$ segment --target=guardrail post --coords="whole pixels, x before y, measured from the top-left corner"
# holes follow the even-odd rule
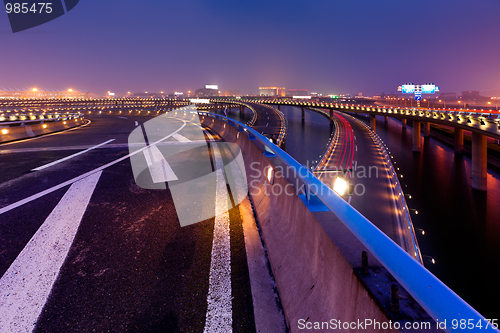
[[[459,128],[455,128],[454,133],[455,148],[455,152],[456,154],[460,154],[463,153],[463,147],[464,149],[463,140],[463,129]]]
[[[368,275],[368,255],[366,251],[362,251],[362,271],[361,271],[364,276]]]
[[[394,313],[399,313],[399,308],[400,310],[399,303],[399,289],[397,285],[396,284],[392,284],[391,287],[391,311]]]

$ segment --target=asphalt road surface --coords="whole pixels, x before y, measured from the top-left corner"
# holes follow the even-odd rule
[[[390,190],[389,176],[379,147],[373,141],[371,131],[362,123],[349,115],[334,111],[334,118],[337,124],[337,132],[333,141],[334,147],[327,159],[327,163],[318,170],[317,175],[324,182],[332,186],[336,177],[343,174],[349,181],[352,186],[350,195],[346,195],[346,200],[363,215],[398,244],[404,248],[408,242],[403,239],[407,236],[403,229],[394,205],[393,196]],[[324,170],[330,170],[342,172],[320,172]]]
[[[162,153],[169,143],[180,146],[185,142],[200,143],[181,157],[191,165],[201,165],[196,170],[201,175],[210,173],[231,159],[230,153],[223,148],[211,150],[206,141],[218,140],[197,126],[194,114],[180,115],[166,135],[148,132],[148,126],[140,126],[152,118],[134,113],[121,115],[92,115],[87,117],[89,125],[72,130],[23,141],[0,145],[0,313],[0,332],[186,332],[219,331],[250,332],[255,330],[252,300],[244,241],[239,210],[222,195],[222,204],[229,209],[222,219],[211,217],[196,223],[181,226],[168,181],[174,177],[181,181],[185,164],[158,159],[157,149]],[[143,128],[147,137],[131,146],[129,136],[134,130]],[[132,166],[130,153],[143,165],[137,171]],[[160,185],[159,189],[143,184]],[[208,165],[198,160],[211,161]],[[213,255],[220,252],[226,254],[222,256]],[[216,189],[227,190],[225,185]]]

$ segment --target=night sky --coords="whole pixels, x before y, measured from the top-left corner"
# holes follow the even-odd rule
[[[279,86],[304,89],[325,94],[362,93],[366,95],[395,92],[398,85],[408,82],[417,84],[432,82],[441,87],[441,92],[460,92],[464,90],[480,90],[482,95],[500,97],[500,0],[418,0],[264,0],[81,0],[73,10],[55,20],[35,28],[13,34],[5,12],[0,13],[0,87],[30,87],[87,89],[101,96],[108,90],[118,93],[152,91],[193,91],[207,84],[218,84],[221,90],[236,89],[245,94],[258,94],[258,86]]]

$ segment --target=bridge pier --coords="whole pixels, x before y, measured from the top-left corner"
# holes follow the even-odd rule
[[[478,133],[472,132],[472,188],[478,190],[483,191],[487,191],[487,137],[484,135]]]
[[[302,106],[302,121],[306,120],[305,119],[305,108],[306,107]]]
[[[333,113],[334,115],[333,109],[328,110],[331,112],[329,112],[330,114],[330,124],[333,124],[334,122],[333,117]]]
[[[412,139],[413,147],[413,151],[416,152],[421,152],[422,148],[421,137],[420,131],[421,133],[421,124],[419,121],[415,121],[414,119],[412,129],[412,133],[413,141]]]
[[[388,122],[388,116],[385,116],[384,119],[384,123],[387,124]]]
[[[424,132],[423,136],[425,137],[429,137],[430,135],[430,122],[426,122],[422,123],[424,124]]]
[[[376,119],[375,115],[370,115],[370,128],[371,128],[373,132],[376,132]]]
[[[454,133],[455,148],[455,152],[456,154],[460,154],[463,153],[463,147],[464,149],[463,140],[463,129],[459,128],[455,128]]]
[[[240,115],[243,115],[244,113],[244,106],[242,105],[240,105]]]
[[[278,110],[281,111],[281,105],[278,105]]]
[[[402,120],[402,128],[405,129],[407,128],[407,120],[408,119],[404,118]]]

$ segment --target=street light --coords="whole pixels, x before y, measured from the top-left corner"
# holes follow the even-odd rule
[[[424,230],[419,228],[416,228],[414,229],[420,231],[422,235],[425,235],[425,231]]]

